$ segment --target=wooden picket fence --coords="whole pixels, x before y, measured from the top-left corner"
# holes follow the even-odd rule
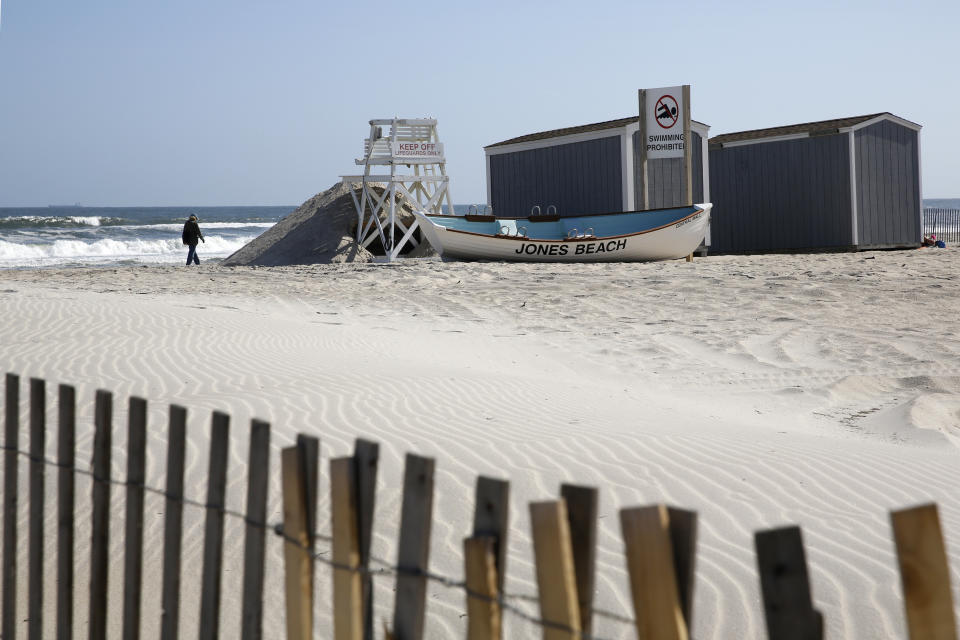
[[[685,640],[692,625],[697,513],[660,505],[621,509],[620,518],[633,605],[632,616],[601,611],[593,607],[598,497],[597,488],[562,484],[559,499],[529,504],[538,588],[539,617],[512,603],[523,597],[504,594],[509,506],[509,482],[479,476],[472,534],[464,540],[464,580],[429,573],[428,566],[435,460],[411,454],[406,455],[397,563],[372,570],[370,550],[378,460],[378,444],[358,438],[353,455],[329,460],[331,537],[316,535],[319,441],[304,434],[281,452],[283,523],[267,523],[270,425],[254,419],[251,423],[246,513],[225,508],[229,415],[213,412],[206,503],[186,499],[183,494],[186,409],[170,405],[165,490],[145,486],[147,401],[129,398],[127,480],[110,479],[113,400],[110,392],[96,392],[92,465],[87,469],[77,466],[75,456],[75,390],[66,384],[58,387],[57,460],[46,460],[46,381],[34,378],[29,383],[29,450],[20,450],[20,380],[16,374],[6,374],[5,399],[2,638],[12,640],[16,634],[18,458],[29,459],[28,638],[44,637],[43,582],[45,466],[57,466],[57,512],[56,639],[69,640],[73,634],[75,475],[92,476],[88,638],[104,640],[107,634],[110,490],[116,485],[126,492],[122,634],[124,640],[140,638],[144,493],[165,496],[161,640],[178,638],[183,505],[205,508],[201,595],[197,637],[207,640],[218,638],[224,517],[236,517],[245,520],[241,627],[243,640],[261,639],[266,535],[271,530],[284,538],[286,638],[306,640],[313,634],[313,574],[318,562],[332,567],[333,639],[368,640],[374,638],[372,574],[396,576],[396,593],[392,627],[383,631],[386,639],[418,640],[423,636],[428,580],[462,590],[468,607],[466,637],[470,640],[500,640],[503,615],[515,615],[540,626],[545,640],[591,639],[594,619],[602,616],[633,626],[642,640]],[[910,640],[956,640],[956,631],[948,565],[936,505],[930,504],[890,513],[902,582],[907,627]],[[813,606],[800,528],[788,527],[755,533],[755,547],[768,637],[777,640],[823,639],[823,617]],[[323,558],[312,551],[317,538],[331,543],[332,558]]]

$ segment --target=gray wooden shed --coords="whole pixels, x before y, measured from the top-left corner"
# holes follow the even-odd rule
[[[640,149],[639,116],[525,135],[486,146],[487,198],[495,213],[504,216],[526,216],[538,204],[543,213],[553,204],[561,216],[636,210],[642,208],[639,187]],[[684,195],[683,166],[682,159],[649,160],[648,168],[650,208],[682,206]],[[691,125],[694,202],[709,201],[708,164],[707,150],[704,141],[708,139],[709,126],[692,120]]]
[[[921,242],[922,212],[920,169],[920,125],[887,113],[875,114],[720,135],[709,140],[709,171],[713,208],[711,218],[711,252],[738,252],[843,249],[913,248]]]

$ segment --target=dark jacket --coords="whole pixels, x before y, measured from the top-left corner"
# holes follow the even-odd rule
[[[197,245],[199,240],[203,238],[197,221],[187,220],[184,226],[182,234],[182,240],[184,245],[195,246]]]

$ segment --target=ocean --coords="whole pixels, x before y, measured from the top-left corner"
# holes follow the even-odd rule
[[[40,208],[0,208],[0,268],[30,268],[80,266],[106,266],[152,264],[174,264],[185,261],[186,249],[180,240],[184,222],[191,213],[197,215],[206,240],[197,248],[201,261],[226,257],[268,229],[280,219],[294,210],[295,206],[250,207],[107,207],[52,206]]]
[[[185,262],[186,250],[181,241],[182,224],[191,213],[197,215],[206,240],[197,247],[201,261],[225,258],[261,234],[297,207],[288,206],[156,207],[102,207],[56,206],[37,208],[0,208],[0,269],[159,264],[176,264]],[[960,209],[960,199],[924,199],[925,207]],[[467,213],[470,205],[454,205],[455,213]]]
[[[940,208],[960,210],[960,198],[951,198],[947,199],[924,199],[923,201],[924,207],[936,208]]]
[[[197,215],[205,241],[197,247],[201,261],[223,259],[257,237],[297,207],[289,206],[155,207],[110,207],[54,206],[38,208],[0,208],[0,269],[159,264],[185,263],[186,250],[181,240],[182,225],[190,214]],[[466,213],[470,205],[453,205],[456,213]]]

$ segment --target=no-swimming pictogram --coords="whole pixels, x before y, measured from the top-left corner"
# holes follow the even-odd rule
[[[669,94],[665,94],[658,99],[655,106],[655,118],[658,125],[665,129],[670,129],[677,123],[679,115],[679,111],[677,102],[675,98]]]

